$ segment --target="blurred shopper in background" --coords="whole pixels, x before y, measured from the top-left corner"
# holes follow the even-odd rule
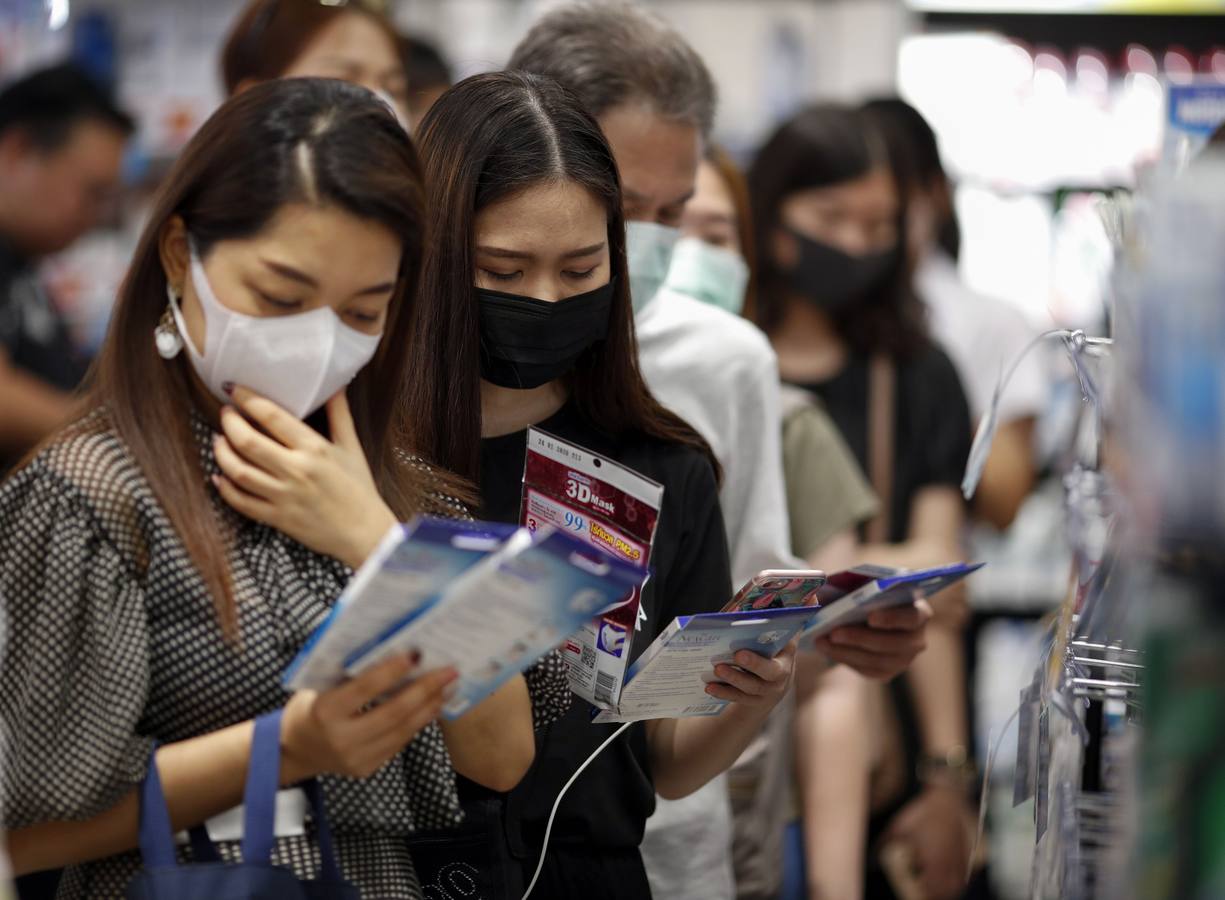
[[[882,138],[861,113],[834,105],[806,108],[779,128],[758,153],[749,176],[762,274],[756,319],[774,342],[784,380],[810,391],[824,403],[881,499],[881,514],[860,532],[859,557],[877,563],[917,567],[961,559],[960,534],[966,513],[958,491],[970,444],[970,420],[964,394],[952,363],[925,334],[921,306],[912,288],[905,250],[906,209]],[[884,753],[874,782],[868,898],[893,896],[875,856],[883,841],[903,848],[926,896],[935,900],[960,896],[970,844],[971,805],[967,793],[971,779],[962,632],[965,619],[964,594],[947,593],[938,598],[927,647],[904,680],[893,684],[891,711],[878,738]]]
[[[862,888],[870,761],[865,682],[849,667],[826,670],[809,657],[798,668],[794,702],[781,704],[760,736],[728,774],[734,829],[733,861],[737,896],[743,900],[820,897],[835,900],[860,897]],[[852,454],[818,400],[803,390],[784,385],[782,436],[786,495],[792,553],[815,567],[835,571],[855,563],[856,528],[876,514],[877,504]],[[755,310],[756,258],[748,185],[742,173],[726,153],[712,145],[699,169],[694,195],[687,204],[667,284],[670,289],[734,312]],[[794,844],[786,858],[805,861],[784,870],[784,840]],[[797,843],[807,833],[807,850]],[[802,817],[803,829],[791,824]]]
[[[282,77],[319,77],[340,79],[361,85],[379,95],[392,106],[403,125],[409,122],[408,84],[397,32],[381,11],[382,6],[365,0],[337,3],[320,0],[251,0],[236,20],[222,50],[221,68],[225,90],[231,95],[256,83]]]
[[[665,286],[675,292],[703,301],[737,315],[755,304],[755,259],[750,220],[747,215],[749,204],[747,183],[737,165],[720,147],[711,145],[699,166],[693,195],[686,204],[680,224],[681,236],[674,251]]]
[[[449,66],[435,45],[418,36],[402,35],[400,39],[400,49],[407,76],[407,100],[409,123],[416,128],[437,99],[453,84],[453,76]]]
[[[928,311],[932,336],[947,350],[961,377],[975,424],[987,413],[1000,378],[1037,335],[1022,313],[1008,302],[973,292],[961,279],[957,269],[961,239],[950,181],[943,167],[934,131],[918,111],[898,98],[872,100],[863,107],[886,140],[894,172],[907,200],[907,255],[915,270],[915,286]],[[1035,483],[1036,471],[1033,441],[1035,426],[1048,401],[1049,387],[1038,353],[1031,353],[1021,362],[1004,393],[997,413],[999,425],[974,503],[976,515],[1000,530],[1010,525]]]
[[[85,374],[87,362],[72,345],[66,324],[39,281],[36,267],[40,258],[63,250],[96,225],[119,186],[123,153],[134,124],[102,87],[75,66],[64,64],[27,75],[0,91],[0,473],[67,419],[72,409],[71,395]]]

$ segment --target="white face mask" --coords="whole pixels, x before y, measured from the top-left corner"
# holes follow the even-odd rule
[[[276,403],[300,419],[319,409],[329,398],[347,385],[372,358],[383,335],[367,335],[344,324],[333,310],[327,307],[288,316],[258,317],[238,313],[223,305],[214,294],[200,260],[193,248],[191,259],[191,278],[204,315],[206,331],[204,352],[198,351],[190,338],[178,304],[172,301],[173,316],[197,374],[217,399],[224,403],[229,400],[222,386],[228,382],[246,387]]]
[[[695,237],[682,237],[676,245],[666,283],[667,287],[677,292],[724,309],[739,316],[743,310],[750,269],[742,256],[731,250],[715,246]]]
[[[670,267],[673,250],[680,236],[679,229],[648,222],[631,221],[626,224],[627,255],[632,303],[635,314],[641,313],[656,295],[664,283]]]

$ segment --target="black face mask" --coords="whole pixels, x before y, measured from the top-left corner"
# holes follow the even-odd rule
[[[861,255],[852,255],[825,243],[817,241],[792,229],[787,229],[800,248],[798,263],[790,274],[793,288],[827,312],[834,313],[846,308],[878,287],[892,271],[898,259],[898,249],[896,245],[884,251]]]
[[[531,389],[568,374],[586,350],[607,337],[614,287],[611,281],[600,288],[556,302],[552,302],[491,290],[477,289],[480,325],[481,376],[497,386],[515,389]]]

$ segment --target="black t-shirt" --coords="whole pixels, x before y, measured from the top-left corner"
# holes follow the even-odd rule
[[[50,301],[30,264],[0,238],[0,344],[12,365],[61,390],[72,391],[78,386],[86,371],[87,361],[75,348],[63,318]]]
[[[714,472],[708,460],[695,450],[641,437],[615,440],[592,425],[570,404],[537,427],[608,457],[664,485],[665,491],[650,562],[653,574],[641,596],[646,618],[632,643],[631,661],[678,615],[719,610],[731,596],[730,564]],[[570,790],[560,808],[550,842],[589,849],[636,849],[642,841],[646,820],[654,810],[655,794],[648,759],[645,727],[638,722],[600,755]],[[507,832],[516,853],[534,856],[540,846],[549,813],[564,783],[617,726],[590,724],[591,706],[576,699],[567,716],[539,735],[536,760],[530,772],[507,799]],[[482,441],[481,490],[483,500],[481,519],[519,523],[526,440],[525,431]]]
[[[965,393],[952,363],[942,350],[930,343],[913,357],[896,362],[894,475],[893,496],[890,524],[890,541],[899,542],[906,540],[914,498],[922,488],[933,486],[960,486],[971,445],[971,422]],[[818,395],[862,467],[868,472],[868,435],[869,357],[855,355],[842,371],[828,381],[798,385]]]

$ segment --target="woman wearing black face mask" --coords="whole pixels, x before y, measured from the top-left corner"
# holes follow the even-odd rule
[[[769,138],[749,172],[761,266],[757,320],[775,345],[783,379],[810,391],[824,403],[882,499],[883,514],[863,530],[855,557],[881,564],[916,567],[946,563],[963,557],[958,538],[965,511],[957,489],[969,451],[969,416],[964,393],[949,358],[927,338],[904,253],[904,210],[882,140],[856,110],[818,105],[799,113]],[[970,806],[966,792],[971,780],[961,631],[964,617],[961,595],[938,596],[926,651],[905,678],[894,683],[879,723],[883,761],[872,786],[874,818],[868,853],[874,858],[884,843],[900,848],[909,875],[920,880],[923,896],[938,900],[961,896],[969,845]],[[868,866],[866,897],[893,897],[880,867]]]
[[[628,652],[633,660],[677,614],[718,610],[730,595],[729,563],[711,450],[695,431],[653,399],[638,370],[627,275],[620,184],[610,149],[597,124],[568,92],[547,79],[516,72],[470,78],[442,96],[424,120],[420,135],[435,224],[435,249],[425,262],[409,356],[420,362],[409,387],[409,417],[419,425],[413,451],[479,483],[482,518],[519,522],[527,427],[535,425],[641,472],[666,488],[651,558],[653,574],[641,598],[644,618]],[[733,702],[719,717],[637,723],[609,746],[583,774],[560,807],[543,875],[533,898],[650,898],[650,890],[638,849],[656,792],[673,799],[688,795],[732,764],[787,689],[794,649],[772,660],[750,654],[742,671],[719,665],[710,694]],[[467,786],[461,790],[469,816],[470,857],[501,871],[504,896],[518,897],[534,869],[551,807],[566,781],[615,728],[590,724],[590,706],[575,701],[568,716],[540,735],[536,765],[516,790],[502,798]]]

